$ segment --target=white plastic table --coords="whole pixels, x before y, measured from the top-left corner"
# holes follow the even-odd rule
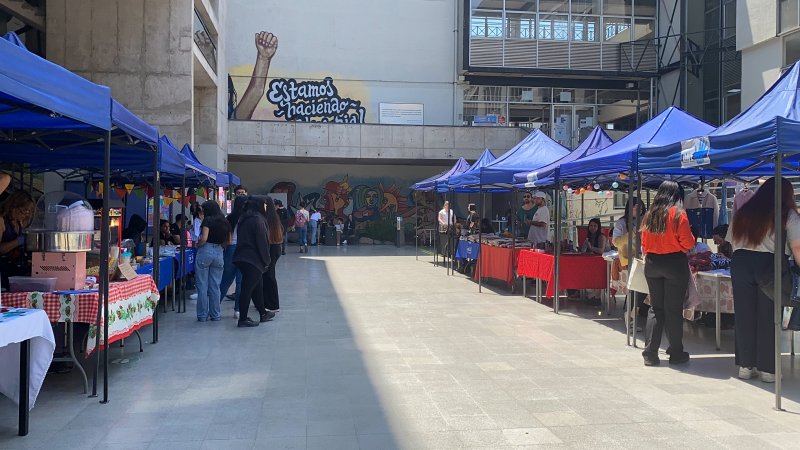
[[[28,435],[29,412],[33,407],[53,357],[55,346],[55,340],[47,314],[43,310],[0,307],[0,392],[19,405],[19,436]]]

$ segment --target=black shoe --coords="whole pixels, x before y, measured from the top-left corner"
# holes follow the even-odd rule
[[[237,326],[240,327],[255,327],[259,326],[259,323],[254,321],[249,318],[245,318],[244,320],[239,320]]]
[[[281,253],[281,255],[286,255],[286,253],[284,249]]]
[[[684,351],[678,354],[671,354],[669,360],[669,364],[673,365],[676,364],[683,364],[689,361],[690,357],[689,353]]]
[[[229,295],[226,295],[225,298],[227,301],[234,301],[235,299],[233,294]]]
[[[266,322],[271,320],[275,317],[275,313],[271,311],[268,311],[263,314],[261,314],[260,318],[260,322]]]
[[[658,366],[660,363],[660,359],[656,356],[652,356],[648,354],[643,354],[644,364],[646,366]]]

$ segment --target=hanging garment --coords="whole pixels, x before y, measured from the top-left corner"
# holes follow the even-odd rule
[[[695,190],[685,196],[684,204],[691,226],[699,230],[700,237],[708,239],[713,237],[713,229],[717,226],[719,218],[719,203],[716,196],[705,190]]]

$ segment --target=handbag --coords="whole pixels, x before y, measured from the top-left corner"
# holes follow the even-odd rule
[[[787,256],[783,255],[781,266],[781,306],[794,306],[793,298],[795,290],[794,286],[797,270],[796,266],[792,267],[791,266]],[[775,302],[774,293],[774,265],[769,265],[761,272],[757,278],[757,283],[763,294]]]
[[[646,294],[649,294],[649,289],[645,275],[645,263],[643,259],[637,258],[633,258],[630,269],[627,284],[628,290]]]

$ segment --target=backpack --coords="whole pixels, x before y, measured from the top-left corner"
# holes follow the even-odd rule
[[[306,215],[300,210],[297,210],[295,214],[295,226],[304,227],[306,224],[308,219]]]

